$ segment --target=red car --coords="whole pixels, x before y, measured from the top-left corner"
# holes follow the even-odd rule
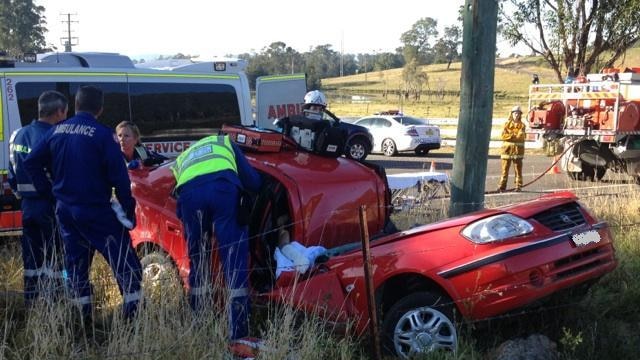
[[[516,205],[484,210],[405,231],[397,231],[390,221],[390,194],[384,170],[374,165],[343,158],[322,157],[285,145],[279,152],[246,152],[250,163],[263,174],[266,182],[255,200],[250,225],[252,268],[251,280],[256,299],[288,303],[304,311],[320,311],[330,321],[338,323],[355,322],[358,331],[364,331],[369,321],[359,229],[359,207],[366,205],[371,247],[374,289],[384,347],[404,359],[417,352],[457,348],[457,337],[454,313],[465,319],[484,319],[522,307],[559,290],[591,283],[616,267],[612,237],[607,223],[599,221],[570,192],[556,193]],[[133,243],[141,255],[146,274],[166,270],[168,265],[176,267],[185,284],[190,268],[181,224],[175,213],[175,201],[170,195],[174,185],[169,163],[153,169],[131,171],[133,193],[138,201],[137,227],[132,233]],[[294,286],[282,276],[276,281],[274,255],[276,240],[276,221],[283,213],[290,217],[292,238],[306,246],[321,245],[328,249],[327,256],[321,259]]]

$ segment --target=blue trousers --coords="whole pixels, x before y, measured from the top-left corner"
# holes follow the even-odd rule
[[[63,252],[62,241],[56,224],[53,201],[47,199],[37,198],[22,198],[22,219],[23,233],[21,242],[24,271],[24,293],[26,306],[30,306],[37,297],[41,295],[40,291],[45,291],[45,297],[52,298],[63,293],[64,288],[63,273]]]
[[[58,201],[56,211],[59,221],[65,248],[65,264],[68,274],[74,302],[81,307],[83,315],[90,315],[92,308],[92,290],[89,278],[89,272],[92,260],[96,250],[105,258],[113,271],[121,293],[123,297],[123,312],[125,317],[129,318],[135,314],[141,295],[141,286],[142,272],[140,262],[131,244],[131,239],[128,231],[117,219],[109,204],[98,206],[71,206]]]
[[[191,188],[186,183],[178,198],[177,212],[183,223],[186,233],[190,266],[189,280],[190,292],[190,303],[193,310],[197,312],[210,300],[212,263],[211,258],[212,244],[211,233],[215,234],[219,256],[221,260],[226,284],[230,292],[229,315],[229,331],[231,340],[247,336],[250,310],[248,261],[249,255],[248,232],[246,226],[240,226],[237,221],[239,191],[236,185],[221,178],[201,185],[196,188]]]

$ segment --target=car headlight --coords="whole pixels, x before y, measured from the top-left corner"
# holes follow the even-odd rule
[[[527,234],[533,231],[533,226],[525,220],[516,216],[509,214],[499,214],[501,215],[492,216],[475,222],[466,226],[462,231],[462,235],[473,242],[479,244],[484,244],[496,241],[499,241],[513,237]]]

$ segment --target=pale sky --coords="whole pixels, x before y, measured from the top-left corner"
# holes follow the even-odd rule
[[[464,4],[464,0],[398,0],[392,1],[334,0],[306,1],[284,0],[256,0],[234,1],[192,0],[169,1],[149,0],[112,0],[106,1],[84,0],[35,0],[36,5],[44,6],[48,30],[46,43],[55,45],[59,51],[65,51],[60,39],[67,36],[66,14],[71,12],[71,37],[78,37],[78,45],[73,47],[73,51],[117,52],[137,59],[147,54],[172,55],[178,53],[199,55],[204,58],[249,52],[259,52],[274,41],[281,41],[300,52],[305,52],[318,45],[331,44],[334,51],[355,54],[360,53],[393,52],[401,45],[400,36],[422,17],[431,17],[437,20],[440,34],[443,28],[457,23],[458,7]]]

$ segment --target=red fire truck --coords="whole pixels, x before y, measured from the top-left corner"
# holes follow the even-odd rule
[[[587,180],[596,181],[602,179],[607,170],[632,176],[640,185],[640,67],[622,69],[606,68],[602,72],[581,77],[568,84],[536,84],[530,86],[528,119],[529,123],[527,139],[543,142],[547,144],[560,144],[563,150],[559,166],[573,180]]]

